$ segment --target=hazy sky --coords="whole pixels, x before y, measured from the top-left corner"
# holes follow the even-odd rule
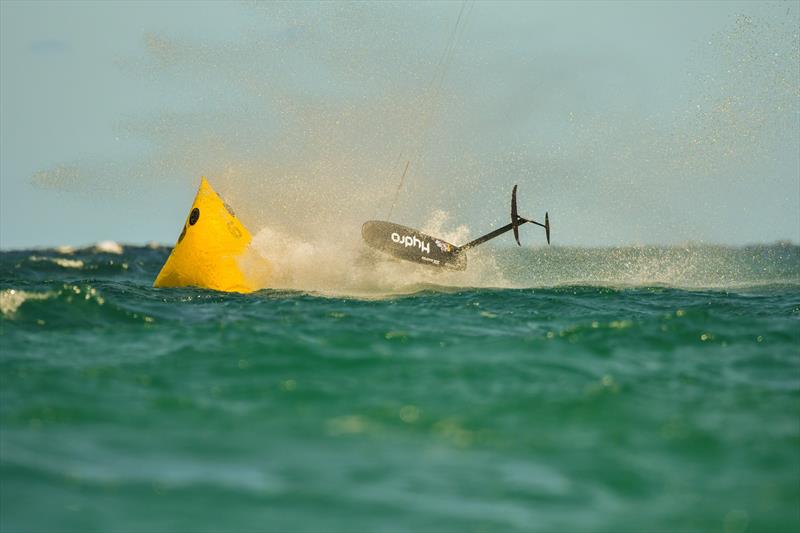
[[[0,248],[78,244],[105,240],[174,243],[201,176],[205,174],[254,231],[268,225],[305,235],[355,235],[363,220],[386,217],[405,162],[410,161],[407,179],[392,220],[421,228],[447,214],[445,226],[467,225],[473,237],[507,221],[510,187],[519,182],[521,214],[540,217],[549,209],[556,243],[590,245],[703,241],[737,244],[800,238],[800,2],[471,2],[342,4],[229,2],[0,2]]]

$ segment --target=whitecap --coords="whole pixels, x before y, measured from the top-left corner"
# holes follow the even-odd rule
[[[12,317],[23,303],[30,300],[43,300],[51,297],[55,294],[51,292],[40,293],[23,291],[14,289],[7,289],[0,292],[0,314],[4,317]]]
[[[54,258],[50,257],[40,256],[33,255],[28,258],[29,261],[36,262],[51,262],[56,264],[64,268],[83,268],[84,264],[82,260],[63,258]]]
[[[72,254],[75,252],[75,248],[73,246],[67,245],[61,245],[54,248],[57,253],[67,255]]]
[[[71,259],[61,258],[52,258],[51,260],[56,264],[62,267],[67,268],[83,268],[84,264],[82,260]]]
[[[95,244],[94,249],[97,252],[119,254],[123,254],[123,247],[119,243],[109,240],[101,241]]]

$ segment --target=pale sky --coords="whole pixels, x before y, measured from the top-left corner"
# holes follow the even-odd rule
[[[201,176],[206,175],[254,232],[265,226],[308,234],[356,234],[363,220],[385,217],[406,160],[410,170],[391,219],[422,228],[443,211],[449,225],[467,225],[473,237],[506,222],[511,186],[520,184],[520,214],[539,217],[549,210],[556,243],[570,245],[670,244],[691,241],[736,244],[800,239],[800,2],[470,2],[345,4],[229,2],[0,2],[0,248],[87,244],[108,239],[126,243],[174,243]]]

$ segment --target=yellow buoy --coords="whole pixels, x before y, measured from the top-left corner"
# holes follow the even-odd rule
[[[197,194],[178,240],[154,282],[154,287],[178,287],[191,286],[229,292],[248,293],[263,287],[270,270],[268,263],[248,249],[252,238],[250,233],[203,177]]]

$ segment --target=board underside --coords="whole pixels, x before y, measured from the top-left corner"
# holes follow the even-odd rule
[[[445,268],[453,270],[466,270],[466,254],[456,246],[443,240],[428,235],[408,227],[385,221],[368,221],[362,225],[362,237],[369,246],[396,258],[428,266]]]

